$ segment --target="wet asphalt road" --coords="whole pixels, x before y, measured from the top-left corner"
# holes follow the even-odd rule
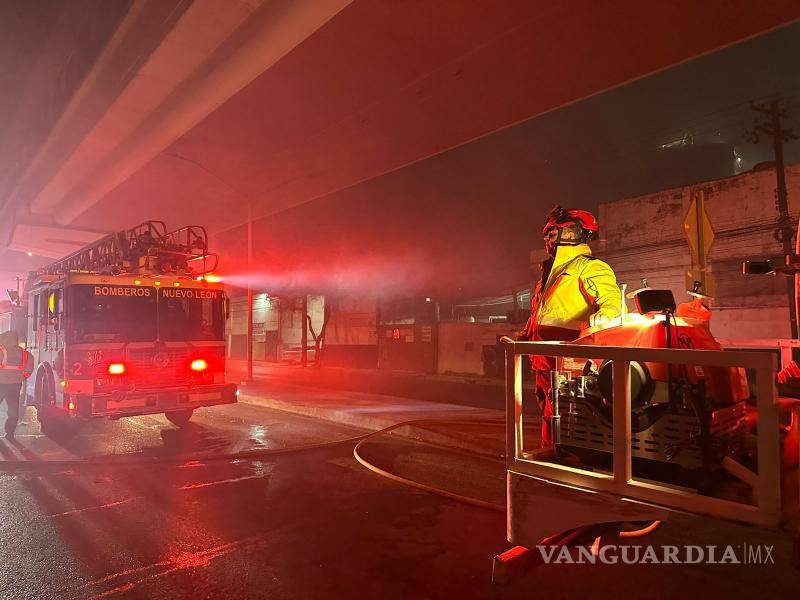
[[[352,457],[353,443],[253,461],[192,461],[192,452],[209,453],[296,446],[349,438],[363,431],[246,404],[201,410],[186,431],[178,430],[159,415],[89,424],[74,438],[57,443],[41,435],[30,408],[15,444],[0,439],[0,453],[5,459],[24,458],[33,461],[108,456],[110,465],[74,466],[0,474],[0,598],[235,598],[446,597],[452,581],[432,581],[423,572],[437,567],[451,573],[447,548],[451,541],[429,533],[441,526],[455,535],[454,547],[473,545],[462,523],[474,524],[484,533],[490,546],[475,545],[473,558],[481,568],[462,572],[466,583],[487,576],[493,550],[504,549],[502,515],[463,506],[388,482],[363,469]],[[177,464],[124,465],[115,460],[121,456],[186,457]]]
[[[728,565],[548,566],[524,575],[505,589],[490,584],[491,556],[506,549],[504,516],[399,485],[376,476],[355,462],[350,444],[270,457],[255,461],[192,461],[191,454],[294,446],[348,438],[362,431],[248,404],[199,411],[186,431],[177,430],[161,416],[93,423],[73,439],[58,443],[41,436],[30,409],[16,444],[0,441],[2,457],[38,460],[107,456],[113,460],[107,465],[65,467],[0,474],[0,598],[461,598],[557,598],[589,593],[594,598],[673,598],[709,594],[733,598],[767,594],[770,598],[797,597],[800,579],[787,565],[788,546],[779,537],[742,528],[726,530],[727,539],[777,542],[778,565],[738,568]],[[375,444],[370,455],[414,477],[460,485],[458,476],[436,477],[448,469],[448,461],[429,449],[415,458],[414,444]],[[707,543],[709,523],[691,521],[662,528],[650,543]],[[112,459],[124,455],[186,458],[171,464],[124,465]],[[483,465],[462,479],[502,480],[502,469]]]

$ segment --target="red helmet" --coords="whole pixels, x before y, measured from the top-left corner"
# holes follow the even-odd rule
[[[546,236],[549,231],[554,227],[562,228],[568,225],[575,224],[582,230],[579,234],[580,242],[585,242],[596,238],[599,232],[599,225],[596,219],[590,212],[576,209],[565,209],[559,205],[556,205],[547,216],[546,223],[542,231],[542,235]]]

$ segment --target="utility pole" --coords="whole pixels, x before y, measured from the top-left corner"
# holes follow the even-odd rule
[[[304,293],[301,300],[302,323],[301,338],[301,366],[305,368],[308,363],[308,328],[309,324],[308,305],[308,295]]]
[[[22,277],[15,277],[16,289],[16,300],[12,303],[18,307],[22,305],[22,299],[21,294],[23,293],[22,282],[25,281]]]
[[[746,132],[745,138],[753,143],[758,143],[761,134],[772,139],[777,184],[776,193],[776,208],[779,213],[778,225],[775,234],[775,239],[781,242],[783,253],[788,256],[796,252],[800,253],[800,239],[798,239],[798,246],[794,247],[792,243],[793,228],[788,206],[788,195],[785,180],[785,169],[783,151],[783,143],[795,139],[800,139],[791,129],[782,129],[780,120],[787,117],[786,111],[780,107],[779,101],[774,100],[768,104],[758,104],[751,102],[750,108],[760,115],[755,121],[753,130]],[[789,303],[791,335],[793,339],[798,339],[798,329],[797,316],[798,312],[795,282],[791,278],[787,278],[787,288]]]
[[[253,294],[252,283],[253,279],[252,266],[253,243],[252,236],[252,203],[248,202],[247,242],[247,372],[246,381],[249,383],[253,381]]]

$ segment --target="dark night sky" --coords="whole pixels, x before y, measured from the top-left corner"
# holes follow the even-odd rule
[[[733,143],[742,159],[740,170],[749,170],[755,163],[771,159],[771,149],[765,139],[757,146],[743,140],[743,131],[752,127],[754,114],[749,107],[749,100],[782,99],[790,114],[784,126],[793,126],[800,133],[800,91],[800,25],[795,25],[714,53],[545,115],[491,136],[496,143],[511,154],[508,159],[529,163],[530,169],[556,189],[561,203],[595,207],[600,202],[657,191],[665,184],[653,177],[651,171],[660,164],[655,151],[662,144],[690,135],[699,143],[715,141]],[[664,174],[672,187],[695,182],[683,172]],[[800,161],[800,142],[786,145],[787,162]]]

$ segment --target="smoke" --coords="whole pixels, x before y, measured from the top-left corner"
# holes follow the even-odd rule
[[[421,293],[431,287],[436,272],[431,268],[432,261],[426,261],[420,256],[404,255],[401,260],[377,260],[366,257],[357,263],[344,266],[337,264],[328,268],[322,263],[317,267],[300,267],[283,270],[272,270],[257,266],[249,273],[245,270],[220,271],[223,281],[227,285],[243,288],[250,287],[275,294],[286,293],[331,293],[381,295],[408,294]]]

